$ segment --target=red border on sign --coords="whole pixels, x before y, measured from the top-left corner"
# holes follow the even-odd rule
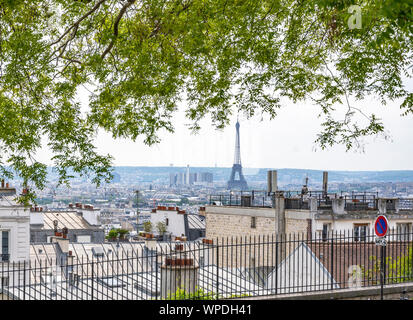
[[[378,237],[384,237],[386,234],[388,230],[388,222],[386,217],[382,215],[378,217],[377,218],[375,222],[375,232]],[[380,220],[384,220],[385,222],[385,229],[383,233],[379,233],[377,229],[377,225],[379,221]]]

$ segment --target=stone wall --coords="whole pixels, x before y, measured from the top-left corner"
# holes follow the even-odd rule
[[[370,287],[350,289],[344,289],[315,292],[288,294],[268,296],[237,298],[241,300],[381,300],[380,291],[380,286],[373,286],[375,287]],[[409,283],[388,285],[384,285],[383,296],[383,300],[400,300],[400,296],[405,290],[409,300],[413,300],[413,283]]]
[[[230,207],[220,207],[208,206],[205,211],[206,219],[206,238],[236,237],[250,237],[268,235],[278,233],[278,219],[277,220],[275,209],[271,208]],[[285,210],[285,228],[284,233],[288,234],[295,233],[306,234],[308,230],[308,220],[312,218],[309,210]],[[251,227],[252,219],[255,218],[255,228]]]
[[[271,208],[235,207],[208,206],[205,211],[206,221],[206,238],[214,240],[214,244],[219,244],[219,265],[223,267],[231,267],[238,263],[238,267],[254,268],[261,267],[273,268],[278,260],[284,258],[295,249],[301,239],[307,235],[309,226],[310,214],[310,210],[285,210],[285,227],[286,235],[281,235],[277,232],[278,228],[278,221],[275,209]],[[277,239],[289,242],[280,244],[276,247],[275,243]],[[252,218],[255,218],[255,228],[251,226]]]
[[[286,234],[292,234],[290,233],[301,234],[307,234],[308,226],[308,224],[307,219],[294,219],[286,218]]]
[[[235,237],[250,237],[266,235],[275,233],[275,218],[255,216],[255,228],[251,227],[252,216],[229,215],[223,214],[210,214],[206,213],[206,238],[210,239],[214,238]]]

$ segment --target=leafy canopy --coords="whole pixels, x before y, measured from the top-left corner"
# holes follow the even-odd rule
[[[191,121],[193,130],[199,129],[200,120],[209,116],[215,128],[224,128],[233,112],[243,112],[247,117],[268,115],[274,118],[283,98],[296,102],[310,99],[320,107],[320,116],[325,119],[316,141],[323,148],[339,143],[350,149],[357,146],[359,137],[380,134],[384,129],[382,122],[373,114],[366,114],[356,105],[350,104],[351,98],[361,101],[367,95],[372,95],[382,102],[399,99],[405,115],[413,111],[413,94],[403,84],[403,77],[412,77],[412,34],[413,8],[411,0],[311,0],[77,0],[0,0],[0,167],[2,176],[10,178],[17,173],[28,186],[43,188],[46,181],[46,165],[36,160],[34,155],[46,145],[53,153],[52,159],[62,183],[68,183],[72,174],[89,175],[97,185],[111,178],[111,155],[98,155],[93,142],[99,130],[105,130],[117,138],[129,138],[134,140],[141,135],[148,146],[159,141],[159,130],[173,131],[172,117],[180,101],[185,101],[187,118]],[[347,23],[352,17],[348,7],[356,3],[361,7],[362,28],[351,29]],[[81,108],[79,91],[90,90],[88,108]],[[361,113],[367,120],[363,125],[354,121],[354,113]],[[334,116],[335,108],[344,110],[344,119]]]

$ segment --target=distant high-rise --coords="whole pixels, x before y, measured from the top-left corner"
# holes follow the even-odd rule
[[[170,173],[170,186],[181,186],[185,185],[204,184],[213,183],[213,174],[209,172],[197,172],[191,173],[190,171],[188,175],[188,172],[189,168],[187,167],[185,171],[185,172],[174,173]]]
[[[228,182],[227,188],[230,190],[236,190],[234,189],[243,190],[247,190],[248,186],[246,181],[243,175],[242,170],[240,151],[240,136],[239,131],[240,125],[238,121],[237,120],[236,127],[236,134],[235,151],[234,162],[230,178]],[[236,179],[236,176],[237,172],[239,177],[240,178]]]
[[[190,184],[190,178],[189,165],[187,165],[186,174],[186,180],[185,184],[188,185]]]

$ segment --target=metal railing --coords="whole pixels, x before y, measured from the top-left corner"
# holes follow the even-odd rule
[[[335,290],[350,288],[378,286],[382,274],[385,285],[391,284],[413,282],[413,270],[412,259],[413,233],[390,230],[385,248],[377,245],[372,230],[357,231],[344,231],[325,234],[298,234],[219,238],[194,242],[165,242],[147,246],[142,243],[141,247],[132,251],[111,252],[97,257],[92,255],[58,256],[26,262],[0,264],[0,298],[7,299],[40,300],[145,300],[168,299],[223,299]]]
[[[253,191],[231,191],[226,194],[214,195],[210,195],[209,200],[210,205],[234,206],[247,207],[272,207],[272,198],[266,191],[256,190]]]
[[[413,210],[413,199],[411,198],[400,198],[399,201],[399,210]]]
[[[285,199],[285,209],[309,209],[309,198],[316,199],[317,205],[317,209],[324,210],[331,210],[333,199],[344,198],[345,206],[345,210],[350,211],[378,210],[378,196],[374,193],[353,193],[348,194],[326,193],[322,191],[309,191],[304,194],[300,191],[279,191],[282,192]],[[273,195],[269,194],[265,191],[233,191],[226,194],[214,195],[210,195],[209,202],[210,205],[230,206],[251,207],[272,207],[273,203],[272,199]],[[388,205],[388,210],[394,210],[391,204]],[[405,206],[407,206],[407,202],[404,202]],[[413,210],[413,201],[411,204]]]

